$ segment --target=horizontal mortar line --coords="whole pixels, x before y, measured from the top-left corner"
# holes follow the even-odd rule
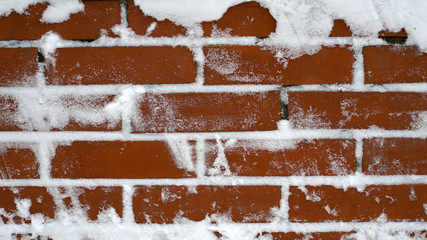
[[[293,91],[303,91],[348,92],[423,92],[427,93],[427,83],[413,83],[391,84],[375,85],[377,84],[366,84],[361,86],[357,86],[350,84],[329,84],[325,85],[319,84],[300,85],[296,86],[276,85],[251,84],[245,85],[201,85],[197,83],[191,83],[189,84],[152,84],[140,85],[118,84],[92,85],[49,85],[41,87],[4,87],[0,88],[0,94],[6,95],[17,94],[37,91],[55,95],[67,94],[78,95],[109,94],[118,94],[124,90],[131,89],[138,93],[193,93],[191,92],[202,93],[239,92],[255,92],[276,91],[281,90],[290,92]]]
[[[270,176],[262,177],[254,177],[232,176],[195,178],[159,179],[68,179],[56,179],[58,178],[44,180],[40,179],[0,179],[0,186],[10,187],[21,186],[42,186],[46,187],[65,186],[79,186],[84,187],[107,186],[118,186],[127,185],[131,186],[142,185],[162,185],[185,186],[210,185],[221,186],[246,186],[255,185],[278,186],[286,185],[293,186],[303,186],[307,185],[312,186],[330,185],[339,188],[355,187],[363,189],[364,186],[375,185],[404,185],[427,184],[427,175],[395,175],[381,176],[377,175],[373,176],[369,175],[355,174],[357,175],[329,176],[300,176],[274,177]]]
[[[280,47],[311,46],[324,45],[322,46],[345,45],[372,46],[390,45],[381,38],[365,37],[333,37],[326,39],[319,39],[313,38],[309,41],[305,41],[298,39],[299,41],[282,39],[278,41],[270,39],[259,39],[255,37],[205,37],[200,38],[194,37],[158,37],[160,38],[127,36],[123,38],[101,38],[90,42],[75,40],[67,40],[63,39],[58,42],[58,48],[81,47],[103,47],[126,46],[194,46],[217,45],[239,45],[246,46],[253,45],[271,47]],[[4,41],[0,41],[0,48],[28,48],[32,47],[39,48],[43,45],[43,40],[8,40]]]
[[[141,85],[118,84],[104,85],[63,85],[59,86],[53,85],[48,85],[42,88],[34,87],[6,87],[0,88],[0,94],[8,95],[15,94],[21,94],[27,92],[32,92],[37,91],[55,95],[67,94],[80,95],[107,94],[119,94],[124,90],[132,89],[137,93],[190,93],[194,92],[201,93],[209,93],[236,92],[240,93],[245,92],[254,92],[277,91],[281,90],[281,85],[201,85],[197,83],[193,83],[191,84],[163,84]]]
[[[427,83],[396,83],[394,84],[366,84],[362,85],[346,84],[336,85],[338,84],[329,84],[325,85],[313,84],[302,85],[292,86],[284,86],[281,88],[285,91],[315,91],[338,92],[344,91],[349,92],[427,92]]]
[[[427,138],[427,129],[423,130],[392,130],[370,129],[363,130],[359,129],[350,130],[328,129],[312,129],[306,130],[290,129],[286,129],[281,131],[264,131],[242,132],[209,132],[177,133],[134,133],[112,132],[98,132],[76,131],[52,132],[30,132],[8,131],[0,132],[0,142],[36,142],[41,140],[50,141],[136,141],[159,140],[165,140],[169,138],[196,139],[210,139],[223,138],[246,139],[276,139],[280,140],[317,139],[352,139],[359,138],[363,139],[376,138]]]
[[[309,223],[297,223],[293,222],[287,223],[223,223],[209,224],[197,222],[166,224],[147,224],[125,223],[110,224],[104,223],[88,223],[70,224],[52,223],[46,224],[44,228],[38,229],[38,233],[46,234],[85,232],[83,233],[101,232],[105,234],[112,233],[122,232],[138,234],[145,234],[152,233],[156,231],[179,231],[205,227],[212,231],[233,228],[243,230],[247,233],[272,232],[291,232],[304,233],[327,232],[348,232],[366,230],[399,231],[424,231],[426,227],[426,222],[373,222],[331,222]],[[0,233],[24,233],[34,231],[33,225],[8,224],[0,225]]]

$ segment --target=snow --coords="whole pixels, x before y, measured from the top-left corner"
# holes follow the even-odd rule
[[[79,0],[0,0],[0,16],[7,16],[14,11],[21,14],[25,13],[26,9],[30,6],[35,4],[47,2],[49,5],[44,11],[41,19],[40,20],[41,22],[52,23],[59,23],[70,19],[70,15],[83,11],[84,11],[84,4]]]
[[[127,27],[126,18],[122,16],[122,24],[114,26],[112,30],[121,37],[115,38],[104,35],[91,43],[65,40],[53,32],[49,32],[37,41],[0,42],[0,47],[38,47],[45,57],[47,67],[55,68],[55,49],[64,47],[133,46],[184,45],[191,49],[199,66],[205,66],[205,57],[202,50],[203,46],[228,44],[247,45],[258,45],[273,52],[277,60],[285,68],[289,60],[307,54],[314,54],[324,45],[351,45],[355,52],[354,83],[346,85],[311,85],[283,87],[278,85],[253,85],[203,86],[203,67],[199,67],[196,83],[183,85],[159,85],[139,86],[117,85],[85,86],[46,86],[42,80],[37,88],[23,87],[1,88],[0,92],[15,96],[19,105],[16,116],[25,130],[37,130],[42,132],[12,132],[0,133],[0,142],[15,142],[21,146],[29,146],[36,154],[40,162],[40,179],[0,179],[0,186],[47,186],[57,205],[56,219],[47,219],[40,214],[30,214],[31,200],[16,198],[15,203],[17,211],[10,215],[0,208],[0,214],[8,219],[18,216],[31,219],[32,223],[27,226],[9,224],[0,226],[0,239],[10,239],[8,233],[17,231],[49,235],[54,239],[142,239],[203,239],[216,239],[215,232],[221,233],[224,239],[253,240],[259,232],[292,231],[298,232],[355,231],[352,237],[359,240],[390,239],[426,239],[425,223],[387,223],[385,214],[375,222],[363,223],[289,223],[288,212],[289,186],[296,186],[305,192],[308,200],[320,201],[322,197],[319,193],[308,191],[304,186],[331,185],[340,188],[356,187],[359,192],[370,184],[427,184],[425,176],[400,175],[396,176],[366,176],[360,173],[360,166],[356,174],[335,176],[247,177],[232,176],[225,154],[226,148],[234,146],[255,147],[271,151],[296,147],[300,139],[313,139],[317,138],[336,139],[347,138],[356,139],[356,156],[359,166],[363,156],[363,139],[374,137],[426,137],[427,116],[424,112],[414,113],[413,130],[383,130],[379,129],[353,130],[326,130],[294,129],[288,120],[278,121],[278,131],[255,132],[131,134],[131,121],[137,119],[135,115],[137,102],[144,93],[201,92],[252,92],[281,91],[283,103],[287,104],[286,91],[396,91],[427,92],[427,83],[408,84],[364,85],[362,46],[387,44],[376,36],[380,30],[399,32],[403,27],[408,34],[407,45],[416,44],[422,51],[427,52],[427,0],[367,0],[351,1],[329,0],[312,1],[308,0],[258,0],[260,4],[268,9],[277,22],[277,29],[269,38],[261,40],[251,37],[231,37],[227,28],[224,32],[214,28],[213,38],[204,38],[200,22],[218,20],[230,7],[249,0],[182,0],[135,0],[136,5],[146,14],[160,20],[168,19],[187,28],[187,35],[173,38],[151,38],[150,34],[158,25],[154,22],[149,26],[145,36],[138,36]],[[196,185],[259,185],[282,186],[282,197],[280,209],[274,209],[272,223],[262,224],[247,224],[231,223],[227,215],[215,215],[197,223],[177,216],[175,224],[166,225],[158,224],[139,225],[134,222],[132,197],[135,185],[183,185],[194,191]],[[69,180],[51,179],[49,175],[49,162],[53,155],[58,142],[71,142],[78,140],[142,141],[151,140],[161,140],[167,142],[177,167],[197,173],[197,178],[185,179],[73,179]],[[23,14],[31,5],[43,2],[50,3],[39,21],[46,23],[59,23],[67,20],[75,13],[84,11],[84,4],[78,0],[0,0],[0,16],[9,16],[13,11]],[[115,209],[107,208],[99,214],[97,221],[89,221],[85,212],[86,208],[79,201],[80,187],[92,187],[97,186],[123,186],[123,218],[119,217]],[[236,74],[241,60],[237,52],[227,55],[212,51],[207,52],[208,66],[221,74]],[[48,132],[54,128],[63,129],[71,120],[84,125],[97,125],[105,123],[113,126],[121,121],[122,127],[121,132]],[[328,38],[332,28],[334,19],[343,19],[351,29],[355,37],[349,38]],[[205,169],[205,139],[216,139],[218,154],[211,169]],[[319,120],[324,113],[311,111],[302,116],[306,121],[297,124],[303,127],[328,127],[331,123]],[[69,104],[83,101],[89,97],[103,96],[107,94],[117,95],[112,101],[101,107],[95,104]],[[337,174],[346,174],[337,158],[331,155],[330,170]],[[343,114],[348,117],[342,124],[351,119],[351,111],[357,102],[342,102]],[[165,190],[162,194],[162,200],[169,203],[177,198]],[[237,75],[234,80],[256,82],[256,77],[250,78]],[[74,204],[70,210],[62,201],[69,196]],[[336,216],[337,210],[326,204],[325,211]],[[410,200],[416,200],[415,190],[411,190]],[[0,144],[0,153],[11,146]],[[67,186],[65,193],[58,191],[58,186]],[[256,139],[259,146],[243,139]],[[196,140],[196,146],[189,145],[189,140]],[[193,154],[194,146],[197,151],[197,162]],[[415,237],[409,237],[409,232],[415,232]]]

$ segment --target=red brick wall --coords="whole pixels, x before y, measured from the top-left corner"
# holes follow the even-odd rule
[[[210,239],[300,239],[358,239],[370,232],[380,239],[386,235],[398,239],[404,235],[414,239],[425,239],[427,214],[427,56],[414,46],[402,45],[406,35],[382,32],[380,36],[387,41],[375,45],[353,36],[343,21],[336,20],[331,36],[316,53],[289,60],[286,67],[261,40],[276,30],[276,21],[267,10],[254,1],[231,7],[220,20],[202,23],[203,38],[187,37],[185,28],[167,20],[159,21],[143,14],[133,1],[85,1],[85,12],[73,14],[67,22],[50,24],[38,21],[47,4],[32,5],[23,16],[16,13],[0,18],[0,191],[0,239],[63,239],[63,234],[80,239],[191,239],[192,234]],[[55,51],[53,65],[43,53],[41,37],[50,30],[59,33],[64,44]],[[126,47],[110,29],[118,23],[134,31],[136,40]],[[100,37],[100,30],[104,28],[111,41],[91,41]],[[225,40],[214,34],[220,30],[232,35]],[[143,37],[153,22],[158,25],[148,36]],[[40,225],[42,215],[52,227]]]

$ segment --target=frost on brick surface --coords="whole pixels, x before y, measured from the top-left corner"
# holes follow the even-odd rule
[[[107,103],[111,101],[107,96],[92,96],[92,98],[87,96],[68,96],[54,95],[41,92],[35,90],[32,94],[23,93],[15,95],[18,106],[17,112],[13,113],[13,117],[21,128],[27,130],[47,131],[53,129],[62,129],[70,124],[75,122],[82,127],[104,125],[108,128],[112,128],[119,124],[121,117],[117,109],[112,109]]]

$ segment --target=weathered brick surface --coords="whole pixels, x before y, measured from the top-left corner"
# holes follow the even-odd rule
[[[176,159],[175,154],[166,142],[158,141],[136,142],[119,142],[115,141],[109,142],[105,141],[97,142],[88,142],[81,141],[74,142],[70,145],[59,145],[56,149],[56,153],[52,161],[52,177],[57,178],[177,178],[194,176],[194,174],[185,170],[184,161],[194,162],[194,159]],[[179,143],[171,142],[170,144],[183,144]]]
[[[37,48],[14,48],[10,49],[6,48],[0,48],[0,87],[19,86],[36,86],[37,61]]]
[[[0,187],[0,209],[4,209],[1,215],[2,222],[6,224],[19,223],[31,223],[34,216],[40,214],[44,217],[52,219],[57,218],[62,218],[66,215],[71,216],[78,214],[87,216],[86,220],[91,221],[99,220],[99,216],[113,210],[120,219],[123,210],[122,203],[122,189],[119,187],[97,187],[92,189],[80,187],[52,187],[48,188],[40,187],[13,187],[15,188]]]
[[[135,214],[135,219],[137,223],[172,223],[175,218],[186,218],[195,221],[200,221],[209,216],[225,217],[235,222],[269,222],[273,216],[271,212],[273,208],[278,208],[281,196],[280,187],[274,186],[169,186],[139,186],[135,190],[133,209]]]
[[[375,92],[289,92],[289,118],[293,127],[300,128],[330,128],[353,129],[381,128],[386,129],[415,129],[422,128],[425,121],[424,116],[427,110],[427,94],[423,93],[397,92],[380,93]]]
[[[39,165],[37,161],[35,153],[31,147],[20,144],[13,144],[13,143],[8,146],[0,146],[0,179],[15,179],[38,178],[39,176],[38,169]],[[35,147],[35,143],[31,145]]]
[[[383,46],[379,47],[374,46],[370,47],[365,47],[363,51],[364,55],[365,81],[367,83],[377,84],[392,83],[423,83],[427,82],[427,54],[421,52],[417,47],[411,46]]]
[[[424,209],[424,205],[427,200],[427,185],[395,185],[391,186],[381,185],[375,186],[368,186],[361,192],[354,188],[349,188],[346,190],[335,188],[331,186],[305,186],[305,192],[297,187],[290,187],[289,206],[290,204],[289,217],[292,222],[323,222],[327,221],[360,222],[374,221],[381,219],[394,222],[401,221],[425,221],[427,217]]]
[[[210,22],[203,22],[202,25],[204,32],[204,36],[254,36],[262,38],[267,37],[273,32],[275,32],[276,26],[276,21],[270,13],[268,9],[264,8],[257,2],[245,2],[229,8],[225,14],[218,20]]]
[[[25,14],[19,14],[13,11],[10,15],[0,17],[0,40],[33,40],[41,38],[44,34],[50,31],[57,32],[63,39],[95,39],[100,37],[101,29],[107,30],[111,36],[110,28],[115,25],[120,23],[120,5],[119,1],[113,0],[100,1],[84,1],[84,12],[80,12],[75,14],[71,14],[69,20],[61,23],[49,23],[41,22],[42,14],[49,4],[43,3],[32,5],[25,11]]]
[[[121,123],[120,119],[109,115],[105,108],[110,103],[114,100],[114,95],[109,95],[105,96],[99,95],[75,96],[71,95],[64,95],[60,97],[47,97],[46,99],[36,98],[39,102],[23,100],[23,95],[20,103],[16,98],[9,96],[0,96],[0,110],[3,110],[0,119],[0,130],[5,131],[101,131],[121,130]],[[92,114],[92,118],[87,116]]]
[[[0,95],[0,131],[13,131],[20,130],[18,123],[15,118],[18,105],[15,98],[7,95]]]
[[[157,47],[101,47],[93,48],[89,47],[75,48],[63,48],[56,50],[57,54],[55,66],[48,66],[46,75],[48,84],[59,85],[78,85],[101,84],[131,84],[190,83],[195,81],[196,75],[196,63],[194,62],[192,53],[188,48],[182,47],[159,46]]]
[[[99,215],[104,212],[109,213],[110,210],[115,212],[118,217],[122,217],[123,208],[122,203],[122,187],[97,187],[93,189],[83,188],[78,188],[78,191],[81,193],[78,198],[81,207],[86,210],[87,217],[92,221],[99,220]],[[72,202],[70,207],[75,207]]]
[[[241,176],[283,176],[300,175],[304,176],[329,175],[342,175],[354,173],[356,168],[355,149],[355,144],[354,140],[332,139],[310,140],[283,140],[265,139],[263,140],[207,140],[206,158],[208,173],[212,175],[221,174],[229,174]],[[223,166],[218,165],[218,159],[226,158],[228,165],[228,170]]]
[[[69,19],[57,24],[39,21],[50,3],[62,6],[66,1],[43,0],[31,5],[21,15],[15,12],[0,17],[0,239],[44,240],[71,239],[288,239],[296,240],[321,239],[427,239],[423,227],[427,217],[427,142],[426,138],[427,110],[427,59],[414,36],[423,29],[407,28],[396,32],[363,30],[356,19],[346,20],[336,13],[333,20],[324,15],[322,4],[305,1],[227,1],[235,5],[222,11],[218,19],[192,24],[155,14],[146,7],[143,12],[137,4],[147,0],[83,0],[84,11],[71,14]],[[191,11],[204,2],[181,1],[176,11]],[[210,11],[216,12],[222,3],[209,1]],[[42,37],[48,32],[60,34],[60,39]],[[319,25],[332,29],[328,38]],[[152,2],[167,8],[176,3]],[[386,4],[375,5],[380,14]]]
[[[181,93],[159,94],[146,94],[142,96],[139,105],[139,113],[138,118],[133,119],[133,132],[204,132],[227,131],[237,131],[272,130],[277,129],[276,122],[280,120],[280,113],[279,92],[268,92],[264,93]]]
[[[352,79],[352,73],[353,55],[352,51],[345,47],[324,47],[318,52],[312,55],[304,55],[294,59],[284,60],[276,56],[281,53],[284,54],[288,49],[260,47],[256,46],[206,46],[204,50],[206,57],[206,62],[204,71],[206,84],[280,84],[284,85],[305,84],[340,84],[351,83]]]
[[[423,175],[427,174],[427,139],[405,138],[374,138],[372,139],[365,139],[363,142],[363,154],[364,158],[362,164],[364,174],[377,175],[413,175],[411,174]]]

